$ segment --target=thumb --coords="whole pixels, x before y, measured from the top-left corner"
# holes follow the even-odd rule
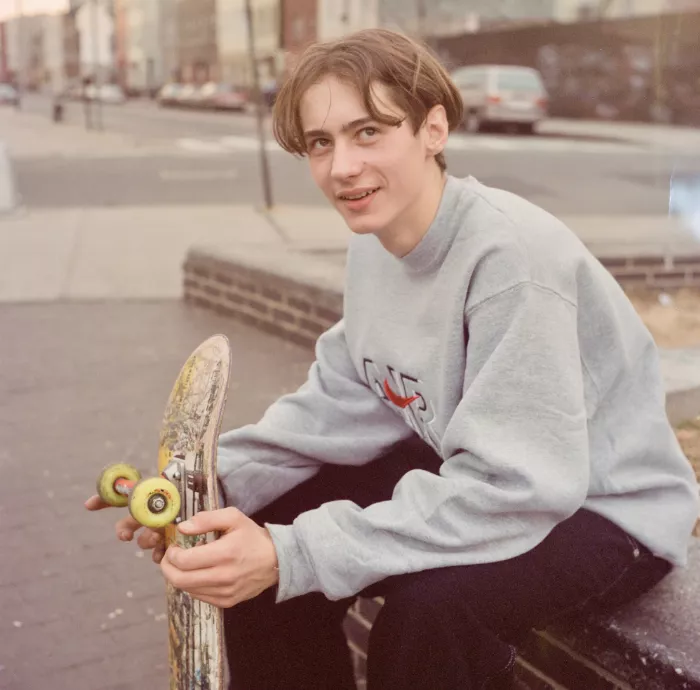
[[[201,511],[191,518],[179,524],[178,528],[181,533],[187,535],[199,535],[214,531],[225,532],[232,531],[239,523],[244,514],[235,508],[231,507],[210,511]]]

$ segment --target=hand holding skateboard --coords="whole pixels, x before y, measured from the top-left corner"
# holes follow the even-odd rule
[[[139,471],[131,465],[120,463],[106,467],[97,479],[97,493],[84,504],[88,510],[99,510],[109,506],[129,507],[129,515],[116,522],[117,537],[124,541],[131,541],[135,533],[143,526],[137,542],[142,549],[153,549],[153,560],[161,565],[166,581],[171,690],[224,690],[223,618],[220,606],[233,591],[220,592],[221,581],[212,582],[201,575],[202,565],[192,557],[195,552],[204,552],[208,563],[231,560],[226,544],[219,546],[220,520],[209,523],[208,515],[226,514],[230,521],[233,509],[219,510],[216,458],[218,436],[225,404],[231,363],[231,353],[228,340],[220,335],[208,339],[194,350],[180,371],[167,402],[159,437],[156,476],[142,479]],[[275,550],[270,538],[256,532],[258,546],[253,551]],[[230,573],[210,565],[209,569],[220,577],[228,577]],[[201,526],[188,529],[187,524],[196,515]],[[192,588],[194,596],[175,585],[171,580]],[[172,548],[174,564],[164,555]],[[193,585],[192,576],[201,578]],[[267,575],[275,568],[268,565]],[[263,529],[252,523],[257,531]]]
[[[145,551],[149,550],[153,550],[152,558],[155,564],[160,564],[165,553],[165,536],[164,529],[161,528],[155,529],[143,526],[130,515],[118,520],[115,525],[115,531],[117,538],[121,541],[130,542],[138,530],[142,528],[137,540],[139,547]],[[86,509],[93,511],[101,510],[111,506],[100,498],[96,493],[85,502]]]

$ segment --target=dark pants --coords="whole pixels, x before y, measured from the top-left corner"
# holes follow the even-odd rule
[[[504,690],[512,687],[515,647],[532,628],[542,627],[559,617],[597,609],[608,610],[628,602],[655,586],[671,569],[667,562],[657,558],[618,527],[597,514],[582,509],[555,528],[541,544],[529,552],[511,560],[482,565],[441,568],[387,578],[361,594],[386,598],[369,636],[368,690]],[[274,587],[251,600],[225,611],[225,629],[232,690],[353,690],[355,685],[342,623],[353,598],[333,602],[317,592],[276,604]],[[437,473],[441,462],[423,442],[414,438],[378,460],[361,467],[324,466],[320,473],[252,517],[259,523],[290,524],[297,515],[331,500],[348,499],[363,507],[390,498],[394,486],[406,471],[419,467]]]

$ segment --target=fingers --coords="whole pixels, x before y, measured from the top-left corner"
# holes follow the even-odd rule
[[[107,503],[102,500],[98,495],[93,495],[84,504],[87,510],[93,511],[100,510],[110,507]]]
[[[164,541],[154,547],[152,555],[152,559],[154,563],[159,564],[161,563],[165,555],[166,551],[166,547]]]
[[[180,532],[187,535],[198,535],[216,531],[222,532],[226,532],[235,528],[248,519],[242,512],[235,508],[231,507],[209,511],[201,511],[178,526]]]
[[[209,543],[199,543],[196,548],[185,549],[177,547],[171,547],[167,554],[167,560],[180,571],[191,571],[210,568],[220,565],[230,559],[230,552],[231,548],[230,544],[221,540],[217,540]]]
[[[144,550],[154,549],[161,543],[164,541],[164,535],[160,532],[149,528],[145,528],[138,538],[137,543],[140,548]]]
[[[229,571],[225,568],[207,568],[188,570],[184,570],[173,562],[175,556],[184,550],[171,548],[167,550],[160,564],[163,575],[176,588],[189,592],[211,588],[216,588],[231,585]],[[187,555],[193,554],[198,551],[205,551],[205,546],[200,549],[186,549]]]
[[[115,529],[118,539],[125,541],[131,541],[135,533],[141,528],[141,524],[129,515],[116,522]]]

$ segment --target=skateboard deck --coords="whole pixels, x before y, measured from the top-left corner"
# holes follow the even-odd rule
[[[184,465],[181,481],[181,519],[186,520],[201,510],[212,510],[220,508],[216,466],[217,442],[227,394],[231,360],[228,340],[223,336],[214,336],[203,343],[191,354],[176,380],[166,406],[160,433],[158,460],[158,470],[161,474],[174,462]],[[222,610],[200,601],[166,583],[169,635],[170,690],[224,690],[224,655]],[[189,549],[202,541],[210,542],[216,539],[215,533],[192,538],[180,534],[174,522],[165,527],[166,546],[173,544]]]
[[[219,431],[226,401],[231,363],[230,346],[225,336],[215,335],[194,350],[180,371],[168,399],[160,431],[157,468],[159,476],[142,479],[138,469],[123,462],[104,468],[97,482],[97,491],[104,501],[113,506],[129,506],[130,513],[139,523],[152,528],[164,528],[166,547],[175,544],[185,549],[213,541],[219,536],[213,533],[193,537],[182,535],[176,525],[203,510],[214,510],[220,508],[216,461]],[[170,690],[224,690],[224,673],[223,615],[220,609],[198,600],[166,583],[170,672]]]

